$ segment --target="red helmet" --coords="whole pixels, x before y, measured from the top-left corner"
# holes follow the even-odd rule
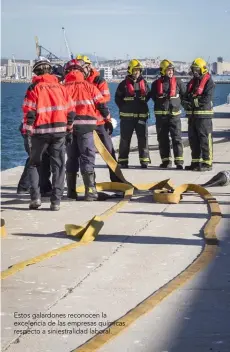
[[[79,60],[73,59],[69,61],[65,64],[64,68],[65,74],[66,74],[73,70],[78,70],[82,72],[83,74],[84,72],[84,68],[83,68],[85,64],[83,60]]]

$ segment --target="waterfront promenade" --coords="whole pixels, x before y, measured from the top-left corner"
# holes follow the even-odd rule
[[[80,245],[76,238],[65,236],[65,224],[83,225],[96,215],[100,215],[118,202],[121,198],[111,198],[105,201],[89,203],[82,201],[70,201],[64,196],[60,212],[49,212],[49,199],[45,199],[40,210],[32,211],[28,209],[28,196],[16,196],[16,187],[23,167],[19,167],[1,172],[2,192],[2,211],[1,216],[5,219],[7,234],[1,241],[2,247],[2,268],[3,273],[2,288],[2,351],[15,352],[68,352],[72,351],[89,352],[95,351],[106,352],[229,352],[230,348],[229,318],[230,314],[230,242],[229,238],[230,220],[230,186],[209,188],[209,190],[219,203],[223,215],[216,232],[219,243],[213,258],[206,267],[201,263],[201,269],[196,275],[177,286],[164,297],[157,296],[156,302],[142,305],[140,310],[134,309],[146,298],[179,275],[183,271],[201,254],[204,248],[204,242],[202,230],[209,217],[207,205],[198,195],[191,192],[185,194],[179,204],[162,204],[153,202],[152,192],[136,192],[130,201],[125,203],[114,213],[108,214],[99,233],[94,241]],[[177,186],[186,183],[201,184],[207,181],[220,170],[230,170],[230,118],[214,118],[214,169],[210,172],[194,172],[174,169],[161,171],[157,166],[160,162],[157,144],[155,126],[149,127],[149,142],[152,165],[145,171],[138,166],[137,141],[133,136],[130,158],[130,168],[122,172],[130,183],[143,184],[169,179]],[[108,336],[85,344],[99,330],[108,327],[108,323],[119,319],[124,328],[115,336],[114,329],[108,330]],[[97,153],[97,183],[109,181],[109,173],[102,158]],[[17,266],[15,271],[7,269],[14,265],[42,255],[38,261],[34,260],[27,266]],[[183,138],[187,146],[187,120],[183,119]],[[186,164],[190,163],[190,150],[185,146],[184,153]],[[132,324],[126,314],[133,309]],[[51,258],[47,256],[47,251],[56,250]],[[114,137],[114,144],[118,145],[119,137]],[[68,250],[57,250],[69,244]]]

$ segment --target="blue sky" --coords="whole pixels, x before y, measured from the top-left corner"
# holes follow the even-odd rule
[[[2,0],[2,32],[1,53],[2,57],[11,57],[12,53],[18,58],[34,59],[35,55],[35,49],[34,36],[37,35],[41,44],[59,56],[67,56],[61,27],[65,27],[68,42],[73,53],[97,53],[97,55],[112,59],[132,57],[143,58],[147,57],[156,58],[156,57],[190,61],[198,56],[215,61],[217,56],[223,56],[225,61],[230,61],[230,46],[229,42],[230,24],[230,0],[195,0],[191,1],[179,0],[64,0]]]

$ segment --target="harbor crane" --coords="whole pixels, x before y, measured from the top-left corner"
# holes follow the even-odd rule
[[[65,44],[69,58],[70,60],[74,58],[74,56],[69,47],[65,32],[65,28],[63,26],[62,29],[64,38]]]
[[[38,58],[40,57],[44,57],[48,59],[51,62],[62,61],[61,59],[50,51],[45,48],[41,45],[39,43],[37,35],[35,38],[36,52]]]

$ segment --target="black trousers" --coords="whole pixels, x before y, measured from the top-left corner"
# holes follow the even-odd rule
[[[112,156],[115,160],[117,160],[116,158],[115,151],[113,147],[113,145],[111,137],[107,131],[105,130],[104,125],[98,125],[96,129],[96,133],[97,132],[99,137],[104,145],[108,151]],[[118,179],[114,172],[109,168],[110,178],[111,181],[114,182],[120,182],[120,179]]]
[[[192,157],[192,163],[197,163],[202,162],[211,166],[213,159],[213,147],[212,130],[213,132],[212,119],[210,118],[200,118],[190,117],[188,121],[188,134]]]
[[[40,164],[39,171],[39,182],[41,193],[45,193],[51,191],[52,187],[50,180],[51,173],[50,166],[50,158],[48,153],[44,152],[42,159],[42,163]],[[30,157],[29,157],[28,157],[25,164],[24,169],[18,184],[18,189],[30,189],[30,185],[31,185],[30,181],[29,170],[29,165]],[[27,152],[28,156],[30,155],[30,149],[28,144],[28,140],[24,137],[24,143],[25,151]]]
[[[148,128],[146,119],[132,118],[121,118],[120,123],[120,135],[119,156],[118,160],[119,164],[128,165],[128,160],[130,149],[130,145],[132,137],[134,130],[135,130],[137,136],[138,142],[139,157],[140,163],[150,163],[149,149],[148,144]]]
[[[95,148],[93,136],[93,132],[86,133],[84,134],[80,134],[74,131],[73,136],[73,140],[72,144],[67,146],[67,152],[66,173],[77,173],[80,167],[81,174],[88,173],[93,173],[95,165],[95,154],[96,150]]]
[[[65,136],[55,136],[55,134],[48,134],[44,135],[35,135],[31,137],[31,141],[32,145],[31,150],[29,165],[29,173],[31,185],[31,200],[34,200],[40,198],[39,175],[39,168],[42,162],[43,155],[47,150],[48,154],[49,152],[52,175],[52,194],[50,199],[53,204],[59,204],[63,193],[64,188],[65,168]]]
[[[167,115],[165,116],[156,116],[156,128],[160,154],[162,162],[168,164],[166,163],[171,163],[171,155],[170,140],[169,135],[171,136],[175,165],[183,164],[183,147],[181,133],[181,121],[180,116],[175,116]]]

